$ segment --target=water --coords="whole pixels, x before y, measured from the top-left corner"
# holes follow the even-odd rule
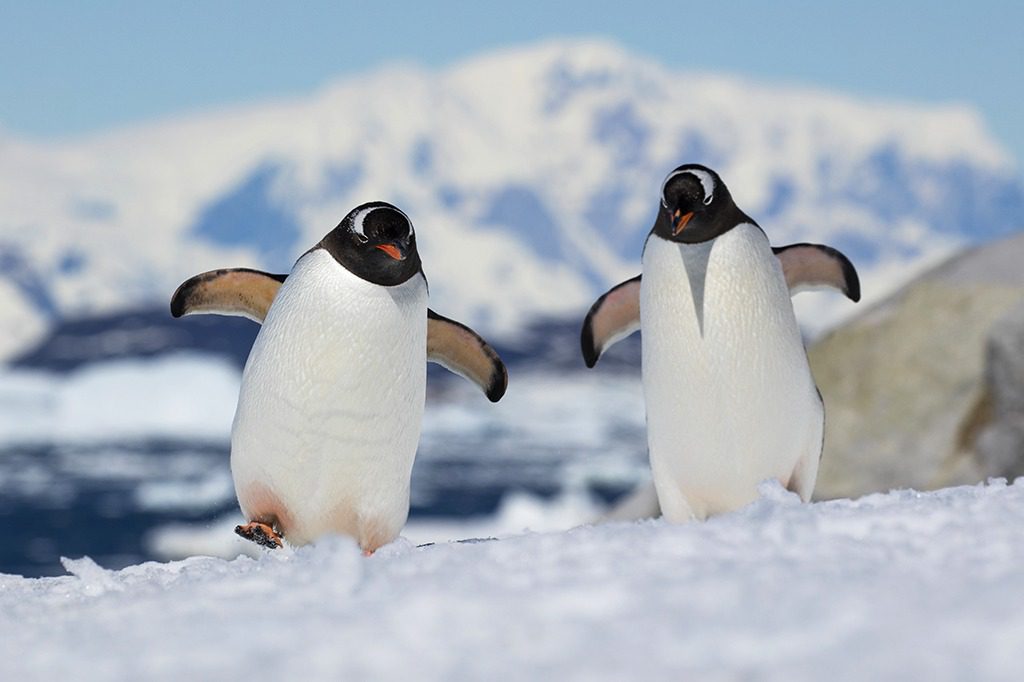
[[[179,553],[203,552],[210,536],[233,552],[230,517],[238,512],[228,464],[230,427],[242,367],[258,327],[245,320],[203,316],[174,321],[163,307],[60,322],[39,345],[0,373],[0,519],[7,539],[0,547],[0,572],[32,576],[64,574],[58,558],[87,555],[110,569],[150,559],[166,559],[153,540],[164,528],[184,528],[185,543],[176,541]],[[636,337],[617,345],[596,371],[584,370],[579,349],[579,320],[538,322],[498,349],[510,370],[510,386],[502,401],[492,405],[472,385],[432,365],[428,366],[428,397],[422,439],[412,477],[410,521],[478,522],[521,493],[554,503],[568,495],[593,499],[598,507],[617,498],[647,476],[643,407],[639,379],[639,344]]]
[[[568,492],[588,495],[598,502],[609,503],[633,488],[646,471],[642,413],[636,379],[592,374],[573,375],[530,373],[520,376],[503,401],[493,406],[466,382],[433,382],[424,423],[424,431],[412,481],[410,520],[442,520],[477,519],[493,514],[508,496],[523,492],[551,501]],[[116,568],[146,560],[166,559],[153,549],[153,533],[169,525],[190,524],[199,529],[212,528],[238,509],[229,470],[228,419],[219,414],[223,438],[116,437],[109,441],[97,439],[95,429],[66,432],[56,441],[40,433],[34,442],[0,446],[0,519],[7,537],[0,550],[0,572],[28,576],[63,575],[59,557],[90,556],[104,567]],[[58,409],[64,415],[84,399],[74,377],[62,379],[53,394],[77,397],[51,400],[48,393],[34,387],[35,407],[22,405],[26,422],[43,420],[29,409]],[[111,410],[120,410],[132,424],[140,423],[115,396],[125,392],[112,386],[104,399]],[[134,370],[148,377],[175,373],[143,363]],[[188,384],[188,362],[176,376]],[[111,367],[110,375],[124,375],[124,364]],[[194,430],[206,433],[213,427],[196,424]],[[8,407],[18,401],[8,395]]]
[[[5,482],[0,503],[0,519],[7,538],[0,550],[0,573],[34,576],[63,574],[59,558],[89,555],[104,567],[118,568],[150,559],[161,559],[147,542],[151,532],[168,524],[211,524],[237,509],[228,466],[227,445],[156,442],[87,447],[39,446],[0,451],[0,472]],[[566,491],[566,463],[548,459],[527,463],[518,458],[488,458],[485,462],[464,458],[424,458],[419,461],[413,480],[411,518],[453,519],[493,515],[502,499],[511,492],[526,492],[542,498],[553,498]],[[629,479],[601,480],[598,476],[582,487],[604,503],[612,501],[633,487]]]

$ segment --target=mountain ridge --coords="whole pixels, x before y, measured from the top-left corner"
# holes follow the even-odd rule
[[[330,82],[309,95],[189,115],[62,142],[40,143],[3,133],[0,139],[0,290],[10,302],[0,313],[0,358],[26,349],[57,319],[152,304],[167,297],[178,282],[201,270],[238,265],[286,272],[293,260],[363,200],[385,199],[402,206],[417,224],[433,305],[492,334],[511,334],[534,318],[581,316],[596,294],[639,271],[640,247],[653,219],[657,188],[666,173],[681,162],[703,162],[719,170],[740,205],[766,229],[774,244],[822,240],[848,252],[861,271],[867,301],[874,300],[923,267],[963,247],[1024,227],[1024,191],[1011,160],[985,130],[978,113],[961,105],[934,107],[870,100],[794,86],[772,86],[730,76],[678,72],[604,41],[553,41],[483,54],[437,71],[402,63]],[[828,294],[797,298],[798,313],[811,331],[830,326],[853,309]]]

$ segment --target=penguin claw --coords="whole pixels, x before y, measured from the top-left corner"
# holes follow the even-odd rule
[[[282,537],[270,526],[264,523],[254,521],[243,525],[235,526],[235,533],[245,539],[253,542],[261,546],[273,549],[281,548],[283,545]]]

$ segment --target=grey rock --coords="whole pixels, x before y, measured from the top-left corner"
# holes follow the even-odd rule
[[[1020,428],[1013,415],[1024,414],[1024,271],[1024,233],[962,253],[916,279],[888,299],[871,308],[809,348],[812,370],[826,403],[826,438],[816,498],[850,497],[908,486],[921,490],[979,481],[1020,471],[1014,453]]]
[[[989,475],[1012,479],[1024,474],[1024,417],[1019,416],[990,424],[979,436],[975,446],[980,465]]]
[[[1024,305],[1017,305],[991,327],[986,354],[985,388],[988,401],[987,418],[981,420],[978,437],[974,444],[977,457],[984,470],[992,475],[1010,478],[1024,474]]]
[[[997,418],[1016,414],[1024,417],[1024,305],[1019,305],[1012,309],[992,327],[989,337],[986,358],[986,369],[985,378],[992,395]]]

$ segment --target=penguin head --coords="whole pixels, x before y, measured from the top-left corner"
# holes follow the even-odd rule
[[[394,206],[385,202],[378,201],[363,204],[353,209],[345,217],[317,246],[326,249],[335,260],[354,274],[368,281],[385,286],[393,286],[403,283],[422,270],[422,266],[416,245],[415,234],[411,221],[406,214]]]
[[[653,231],[662,238],[673,242],[692,243],[704,242],[719,236],[742,222],[754,222],[736,207],[729,190],[716,172],[700,164],[685,164],[672,171],[663,182],[658,216]]]

